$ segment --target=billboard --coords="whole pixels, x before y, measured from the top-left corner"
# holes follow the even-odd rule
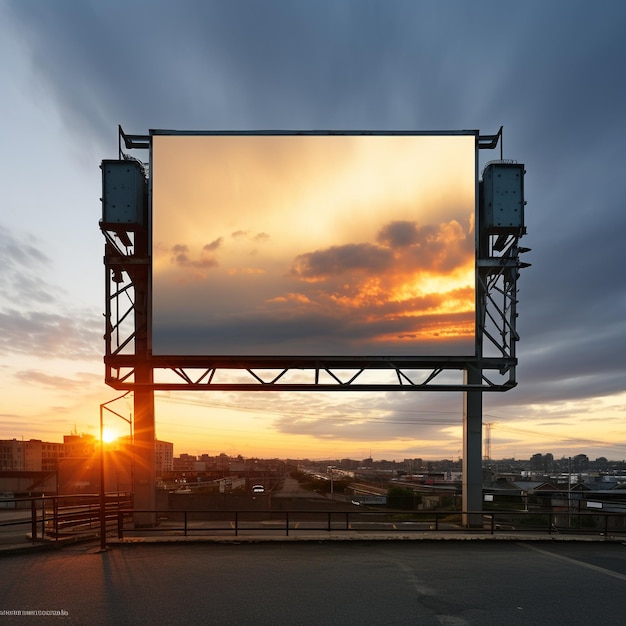
[[[151,131],[152,347],[153,355],[332,356],[473,355],[475,350],[475,220],[477,196],[477,132],[442,133],[233,133]]]

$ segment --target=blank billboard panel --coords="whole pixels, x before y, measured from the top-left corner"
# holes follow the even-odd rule
[[[345,356],[468,355],[474,354],[475,315],[475,266],[476,150],[475,133],[427,134],[211,134],[152,131],[152,350],[155,355]]]

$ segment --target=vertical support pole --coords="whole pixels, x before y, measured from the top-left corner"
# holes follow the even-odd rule
[[[36,502],[34,498],[31,501],[31,538],[34,543],[37,539],[37,515]]]
[[[135,425],[134,436],[134,508],[138,510],[134,517],[134,523],[136,527],[147,527],[156,525],[156,489],[155,429],[154,408],[154,391],[150,388],[146,389],[139,386],[134,391],[134,403]],[[151,372],[143,372],[147,375],[151,376]],[[140,377],[138,369],[135,376]]]
[[[99,427],[99,469],[100,473],[99,496],[99,510],[100,532],[100,550],[105,552],[107,548],[106,541],[106,498],[105,475],[104,447],[103,436],[103,415],[104,405],[100,405],[100,413],[99,418],[100,422]]]
[[[135,514],[134,526],[156,526],[156,493],[155,416],[152,366],[150,362],[150,299],[149,294],[150,282],[149,247],[147,232],[141,229],[136,236],[136,254],[146,262],[139,265],[134,269],[133,278],[135,290],[135,355],[134,424],[134,508],[145,512]]]
[[[463,431],[463,490],[462,495],[463,525],[467,528],[478,528],[483,526],[482,513],[476,513],[482,511],[482,390],[470,390],[464,392]],[[469,369],[465,371],[465,383],[479,385],[481,381],[481,375],[479,370]]]

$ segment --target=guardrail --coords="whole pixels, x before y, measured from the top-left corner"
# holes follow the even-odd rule
[[[626,516],[625,512],[548,510],[514,511],[505,510],[468,512],[376,510],[363,507],[328,510],[175,510],[165,509],[149,510],[132,508],[132,496],[127,493],[110,493],[106,495],[104,516],[101,516],[100,494],[25,498],[1,503],[13,502],[15,510],[23,510],[25,515],[19,519],[0,520],[0,528],[21,525],[29,525],[31,541],[50,540],[58,541],[63,538],[98,537],[105,546],[107,535],[116,534],[118,538],[153,535],[211,536],[237,536],[248,533],[289,536],[304,532],[325,534],[352,531],[358,533],[480,533],[488,534],[507,533],[610,535],[626,535]],[[468,529],[461,524],[464,516],[480,524]],[[155,523],[138,526],[137,520],[146,515]]]
[[[0,520],[0,528],[29,524],[31,541],[52,540],[57,541],[65,537],[76,537],[82,535],[100,535],[100,494],[81,494],[80,495],[46,496],[0,500],[3,511],[23,511],[25,515],[19,519]],[[125,492],[106,493],[105,506],[105,520],[108,527],[115,529],[118,518],[118,511],[122,508],[132,507],[132,495]]]
[[[228,534],[237,536],[245,532],[279,533],[288,536],[292,533],[307,531],[331,533],[348,531],[397,533],[418,532],[481,532],[492,535],[500,532],[517,533],[566,534],[626,534],[626,517],[625,513],[603,512],[524,511],[487,511],[467,512],[468,519],[483,519],[482,526],[467,528],[460,523],[465,512],[436,511],[414,512],[363,510],[328,510],[322,511],[300,510],[277,511],[241,510],[159,510],[119,509],[117,527],[117,538],[152,534],[189,536],[194,535],[219,535]],[[157,523],[154,527],[133,528],[131,520],[135,514],[152,514]]]

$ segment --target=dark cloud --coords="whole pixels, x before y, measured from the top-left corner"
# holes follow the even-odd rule
[[[294,261],[290,273],[303,281],[318,281],[333,277],[342,277],[347,274],[364,273],[371,275],[384,275],[391,272],[404,274],[426,272],[451,271],[468,262],[473,256],[473,239],[464,233],[461,226],[455,221],[438,225],[418,226],[415,222],[397,221],[384,225],[377,236],[377,243],[346,244],[299,255]]]
[[[378,235],[377,239],[379,243],[392,248],[405,247],[417,244],[424,235],[424,228],[418,229],[417,222],[405,221],[394,221],[384,226]],[[427,229],[432,232],[433,227],[429,226]]]
[[[390,250],[366,243],[360,244],[348,244],[341,246],[333,246],[327,249],[299,255],[294,261],[291,271],[292,275],[304,280],[320,280],[331,276],[335,277],[354,272],[381,273],[386,271],[391,265],[393,261],[393,254]]]
[[[101,316],[90,317],[83,312],[72,314],[51,313],[40,311],[25,312],[17,309],[0,310],[0,355],[17,354],[29,355],[40,358],[93,359],[102,354],[103,346],[103,330]]]

